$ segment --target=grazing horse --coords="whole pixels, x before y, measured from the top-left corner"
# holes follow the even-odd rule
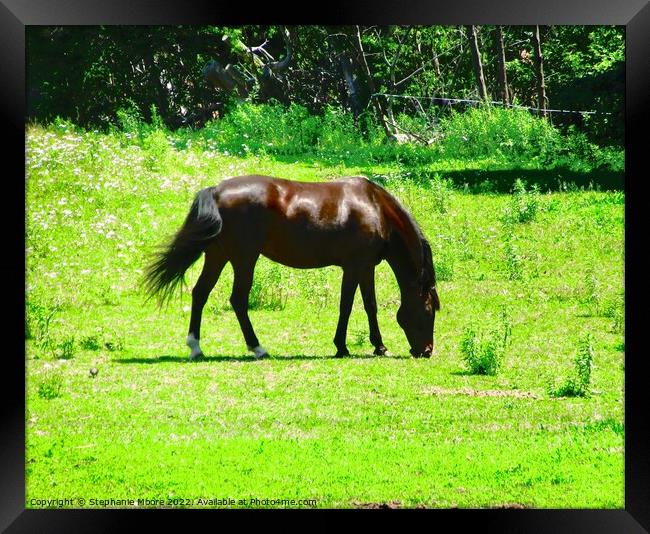
[[[387,353],[378,326],[374,278],[375,266],[385,259],[394,271],[401,292],[401,304],[397,314],[397,322],[404,331],[414,357],[428,357],[432,354],[435,313],[440,307],[430,246],[415,221],[391,194],[365,177],[347,177],[324,183],[309,183],[256,175],[228,178],[216,186],[203,189],[197,195],[182,227],[146,269],[144,284],[150,296],[158,295],[161,303],[171,298],[177,286],[184,282],[184,272],[205,252],[205,264],[192,293],[191,319],[186,343],[191,350],[190,359],[203,356],[199,345],[202,310],[226,263],[231,262],[234,273],[234,282],[230,301],[240,325],[247,347],[258,359],[269,355],[260,344],[248,316],[248,297],[252,284],[255,265],[260,254],[276,262],[295,268],[318,268],[335,264],[343,269],[339,317],[334,341],[337,357],[349,355],[346,345],[346,332],[356,290],[360,286],[375,356]]]

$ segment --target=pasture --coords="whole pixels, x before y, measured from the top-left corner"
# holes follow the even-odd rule
[[[501,174],[518,177],[518,170],[487,158],[462,161],[446,158],[409,165],[402,162],[252,153],[235,154],[196,142],[175,142],[158,130],[138,140],[129,134],[83,132],[63,124],[27,127],[27,209],[26,454],[27,508],[44,506],[33,499],[83,498],[89,507],[92,499],[152,499],[176,506],[204,507],[197,499],[243,499],[232,506],[255,506],[250,498],[316,500],[296,507],[446,507],[622,508],[624,504],[624,193],[563,184],[560,170],[536,191],[522,182],[514,192],[495,187]],[[188,287],[165,309],[146,301],[138,285],[149,254],[179,228],[198,189],[250,172],[300,180],[322,180],[360,173],[384,185],[410,210],[431,243],[442,309],[436,316],[434,355],[428,360],[409,357],[407,340],[395,320],[400,295],[392,272],[385,262],[378,266],[376,280],[379,324],[390,356],[373,357],[361,295],[357,292],[348,330],[350,357],[335,359],[333,340],[337,316],[341,269],[299,270],[259,260],[250,300],[252,324],[271,359],[258,361],[248,352],[229,301],[233,271],[227,265],[204,310],[201,344],[207,358],[190,363],[186,342],[191,290],[203,260],[188,271]],[[470,326],[480,336],[507,325],[509,333],[501,364],[494,376],[469,373],[461,342]],[[574,358],[586,333],[592,335],[593,364],[587,396],[561,397],[551,391],[574,373]],[[492,177],[466,186],[447,179],[461,168]],[[521,171],[521,179],[537,176],[533,168]]]

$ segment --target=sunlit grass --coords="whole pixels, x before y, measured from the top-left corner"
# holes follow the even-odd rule
[[[349,507],[397,501],[403,506],[486,507],[515,503],[529,507],[623,508],[623,424],[624,327],[622,323],[624,195],[620,192],[578,191],[539,193],[534,217],[523,224],[503,215],[513,206],[510,194],[470,194],[445,183],[420,180],[421,168],[391,163],[338,162],[257,155],[238,157],[204,147],[176,147],[160,141],[143,147],[124,136],[30,126],[27,133],[27,266],[29,338],[27,342],[27,506],[32,498],[233,498],[316,499],[319,507]],[[227,266],[205,309],[202,340],[206,361],[188,362],[184,340],[189,320],[190,290],[202,266],[200,261],[188,271],[188,286],[167,309],[146,302],[137,285],[149,253],[179,227],[197,190],[232,175],[259,173],[301,180],[322,180],[343,175],[364,174],[383,183],[412,211],[432,245],[443,309],[436,318],[436,351],[430,360],[411,359],[405,337],[394,319],[400,301],[396,281],[385,262],[376,269],[379,322],[390,357],[373,357],[360,295],[356,298],[347,334],[351,358],[334,359],[333,339],[338,313],[340,269],[302,271],[259,261],[256,273],[258,288],[277,287],[282,306],[261,306],[250,314],[259,339],[273,358],[256,362],[248,352],[228,301],[233,271]],[[468,375],[461,348],[462,334],[471,323],[488,330],[498,325],[504,305],[510,313],[511,335],[500,368],[494,376]],[[547,392],[549,381],[572,372],[578,340],[590,331],[594,354],[589,397],[553,398]],[[435,163],[440,178],[460,165]],[[517,277],[511,276],[513,253],[517,259]]]

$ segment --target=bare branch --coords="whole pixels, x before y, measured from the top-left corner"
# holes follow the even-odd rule
[[[399,81],[400,82],[395,83],[395,87],[396,87],[403,83],[412,77],[419,72],[423,70],[424,70],[425,65],[423,65],[417,69],[406,77]]]
[[[280,61],[274,62],[267,65],[269,69],[275,72],[281,72],[285,70],[288,66],[291,61],[293,53],[290,39],[290,35],[288,29],[284,26],[282,34],[285,42],[286,50],[286,56]]]

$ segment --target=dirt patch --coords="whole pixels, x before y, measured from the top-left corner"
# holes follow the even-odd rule
[[[425,388],[421,393],[428,395],[461,395],[481,397],[505,397],[524,398],[539,399],[539,396],[531,392],[516,390],[477,390],[470,388],[449,389],[432,386],[434,387]]]
[[[494,507],[494,508],[499,509],[524,509],[527,508],[523,505],[519,503],[504,503]]]
[[[391,501],[383,503],[375,503],[371,502],[369,503],[351,502],[355,507],[363,509],[396,509],[401,508],[401,501]]]
[[[362,503],[355,501],[351,503],[356,507],[363,509],[398,509],[403,508],[401,502],[396,500],[382,503]],[[424,504],[421,503],[412,508],[419,509],[425,509],[428,507]]]

